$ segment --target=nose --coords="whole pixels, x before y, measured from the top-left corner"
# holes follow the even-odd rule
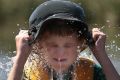
[[[58,47],[56,50],[56,55],[59,57],[63,57],[65,53],[65,49],[62,47]]]

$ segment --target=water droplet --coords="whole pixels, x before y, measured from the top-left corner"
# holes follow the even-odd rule
[[[105,26],[102,26],[101,29],[104,29]]]
[[[16,54],[16,51],[13,51],[14,54]]]
[[[120,34],[117,35],[120,36]]]
[[[119,50],[120,50],[119,46],[118,49]]]
[[[80,47],[81,46],[77,46],[78,50]]]
[[[82,5],[82,3],[77,3],[80,5]]]
[[[54,18],[56,15],[53,15]]]
[[[80,34],[83,32],[79,31]]]
[[[20,24],[17,24],[17,26],[20,26]]]
[[[48,5],[46,2],[44,5]]]
[[[111,22],[109,21],[111,20],[106,20],[107,23]]]
[[[84,28],[84,31],[86,31],[86,28]]]
[[[115,43],[114,39],[113,42],[114,43]]]
[[[96,26],[99,24],[94,24]]]
[[[24,23],[27,24],[27,22]]]

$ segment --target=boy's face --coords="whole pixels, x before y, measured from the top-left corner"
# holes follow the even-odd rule
[[[45,56],[45,60],[46,60],[48,65],[49,65],[55,70],[58,72],[62,72],[68,69],[71,64],[73,64],[76,59],[78,55],[77,48],[78,44],[79,45],[81,44],[77,42],[79,41],[74,37],[72,36],[53,36],[55,35],[48,37],[46,40],[42,42],[43,51]]]

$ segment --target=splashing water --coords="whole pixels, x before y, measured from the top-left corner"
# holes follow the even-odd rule
[[[112,62],[116,68],[116,69],[119,73],[120,75],[120,66],[119,68],[120,64],[120,45],[119,43],[120,35],[119,31],[117,31],[113,33],[110,31],[114,29],[115,30],[119,30],[120,28],[118,27],[112,27],[108,28],[110,26],[106,27],[108,26],[101,26],[100,30],[101,30],[107,34],[110,34],[106,37],[108,38],[107,40],[106,49],[109,53],[108,55],[110,58]],[[10,53],[6,52],[8,53],[2,51],[1,49],[0,54],[0,80],[7,80],[7,76],[11,68],[13,63],[12,60],[13,57],[11,57],[8,55],[6,55]],[[92,59],[91,56],[90,51],[89,53],[89,49],[85,49],[82,53],[81,56],[83,57],[87,57]],[[59,75],[58,80],[63,80],[62,67],[62,65],[60,61],[60,57],[59,60],[59,67],[60,65],[59,71]],[[21,24],[17,24],[18,28],[20,25]],[[106,32],[104,29],[107,28],[107,30]],[[109,22],[108,20],[107,22]],[[97,24],[96,26],[98,26]],[[52,78],[51,80],[53,80]]]
[[[59,69],[57,73],[56,71],[57,79],[58,80],[63,80],[62,67],[62,65],[59,57],[58,61]],[[53,69],[51,69],[51,70],[51,79],[49,80],[55,80],[53,79],[54,73]]]
[[[13,62],[12,63],[12,58],[5,54],[4,54],[2,50],[1,49],[0,58],[0,80],[7,80],[7,77],[10,70],[12,66]]]
[[[63,76],[62,72],[61,61],[60,62],[61,59],[59,57],[58,62],[60,67],[59,68],[58,76],[58,80],[63,80]]]

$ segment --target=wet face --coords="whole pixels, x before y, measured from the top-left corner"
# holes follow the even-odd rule
[[[62,70],[62,72],[68,69],[71,64],[73,64],[76,59],[78,55],[77,48],[78,50],[77,46],[80,45],[80,44],[76,38],[72,36],[51,36],[49,37],[42,42],[42,45],[45,56],[45,60],[46,60],[48,65],[52,67],[52,68],[58,72],[61,72]]]

